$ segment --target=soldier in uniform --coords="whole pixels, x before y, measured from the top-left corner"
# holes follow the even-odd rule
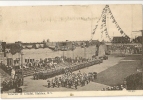
[[[56,80],[52,79],[52,83],[53,89],[55,86],[55,81]]]
[[[70,78],[68,84],[69,84],[69,88],[71,88],[72,84],[72,80]]]
[[[50,87],[50,82],[51,81],[47,80],[48,86],[49,89]]]
[[[76,78],[74,84],[75,85],[75,89],[77,89],[78,84],[78,80]]]
[[[94,80],[97,79],[97,73],[95,72],[93,73],[94,79]]]
[[[127,89],[127,83],[126,78],[124,78],[123,85],[123,87]]]
[[[58,82],[58,87],[61,86],[61,81],[62,81],[61,77],[59,77]]]
[[[88,84],[88,75],[86,73],[84,77],[85,77],[86,84]]]
[[[88,84],[91,80],[91,77],[89,72],[88,75]]]
[[[13,87],[13,80],[11,78],[8,84],[9,84],[9,89],[12,89]]]

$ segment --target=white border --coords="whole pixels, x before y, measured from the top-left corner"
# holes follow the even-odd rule
[[[143,2],[141,1],[0,1],[0,6],[27,6],[34,5],[32,6],[37,5],[81,5],[96,4],[142,4]]]
[[[30,6],[31,5],[143,4],[143,1],[0,1],[0,6]],[[141,100],[142,99],[143,100],[143,97],[140,96],[140,97],[137,97],[137,96],[126,96],[126,97],[96,97],[96,98],[92,97],[89,98],[89,97],[80,97],[80,98],[78,98],[76,97],[76,98],[52,98],[53,100],[71,100],[71,99],[79,99],[79,100],[97,100],[97,99],[100,99],[100,100]],[[35,99],[41,99],[41,98],[33,98],[35,100]],[[23,99],[23,100],[30,100],[30,99]],[[47,98],[42,98],[43,99],[47,100]],[[51,98],[48,98],[48,100],[51,99]],[[12,99],[12,100],[15,100],[15,99]],[[18,100],[17,98],[16,100]]]

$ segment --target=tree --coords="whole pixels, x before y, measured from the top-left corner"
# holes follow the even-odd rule
[[[17,53],[20,53],[22,49],[22,47],[18,44],[11,44],[10,49],[11,54],[13,55]]]

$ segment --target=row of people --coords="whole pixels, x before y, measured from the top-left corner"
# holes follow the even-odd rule
[[[49,58],[45,58],[43,61],[42,59],[31,62],[27,62],[24,64],[25,68],[30,67],[34,67],[32,66],[39,67],[48,67],[51,68],[49,67],[54,66],[61,63],[65,63],[66,62],[72,64],[70,63],[82,62],[87,61],[90,59],[86,59],[81,57],[75,57],[75,59],[70,58],[72,57],[67,57],[63,56],[65,57],[61,57]]]
[[[131,54],[140,54],[142,52],[141,47],[132,46],[128,46],[120,45],[122,46],[118,45],[120,46],[116,45],[118,46],[114,45],[109,48],[112,54],[113,53],[118,51],[119,52]]]
[[[89,83],[89,82],[94,81],[97,79],[97,73],[96,72],[88,73],[89,74],[85,73],[81,73],[79,70],[79,73],[75,74],[75,73],[68,72],[63,75],[60,77],[56,77],[51,80],[52,81],[48,80],[47,79],[48,88],[53,87],[53,88],[58,87],[74,88],[77,89],[78,86],[84,86]]]
[[[39,71],[41,70],[35,70],[35,73],[33,75],[34,80],[43,79],[45,79],[57,76],[58,75],[60,75],[69,71],[72,72],[77,71],[75,70],[80,70],[80,69],[88,67],[93,65],[102,63],[101,60],[90,60],[90,61],[82,63],[76,63],[72,65],[73,64],[66,63],[68,64],[63,64],[52,69],[47,69]]]
[[[119,86],[115,86],[104,88],[100,91],[116,91],[117,89],[117,91],[121,90],[125,90],[126,88],[122,85],[117,85]]]

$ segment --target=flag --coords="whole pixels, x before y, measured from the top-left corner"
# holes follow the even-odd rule
[[[115,23],[115,22],[114,18],[112,22]]]
[[[93,30],[94,32],[96,30],[96,26]]]
[[[109,13],[111,13],[111,10],[109,10]]]
[[[95,32],[94,30],[92,34],[95,34]]]
[[[110,5],[106,5],[105,8],[108,8],[109,6]]]
[[[102,24],[100,29],[104,28],[103,27]]]
[[[118,29],[119,30],[121,30],[120,26]]]
[[[113,16],[111,11],[110,14],[111,15]]]
[[[113,18],[113,14],[110,18],[110,19]]]
[[[123,34],[123,31],[121,29],[120,33]]]
[[[107,31],[107,27],[106,29],[103,30],[106,31]]]

